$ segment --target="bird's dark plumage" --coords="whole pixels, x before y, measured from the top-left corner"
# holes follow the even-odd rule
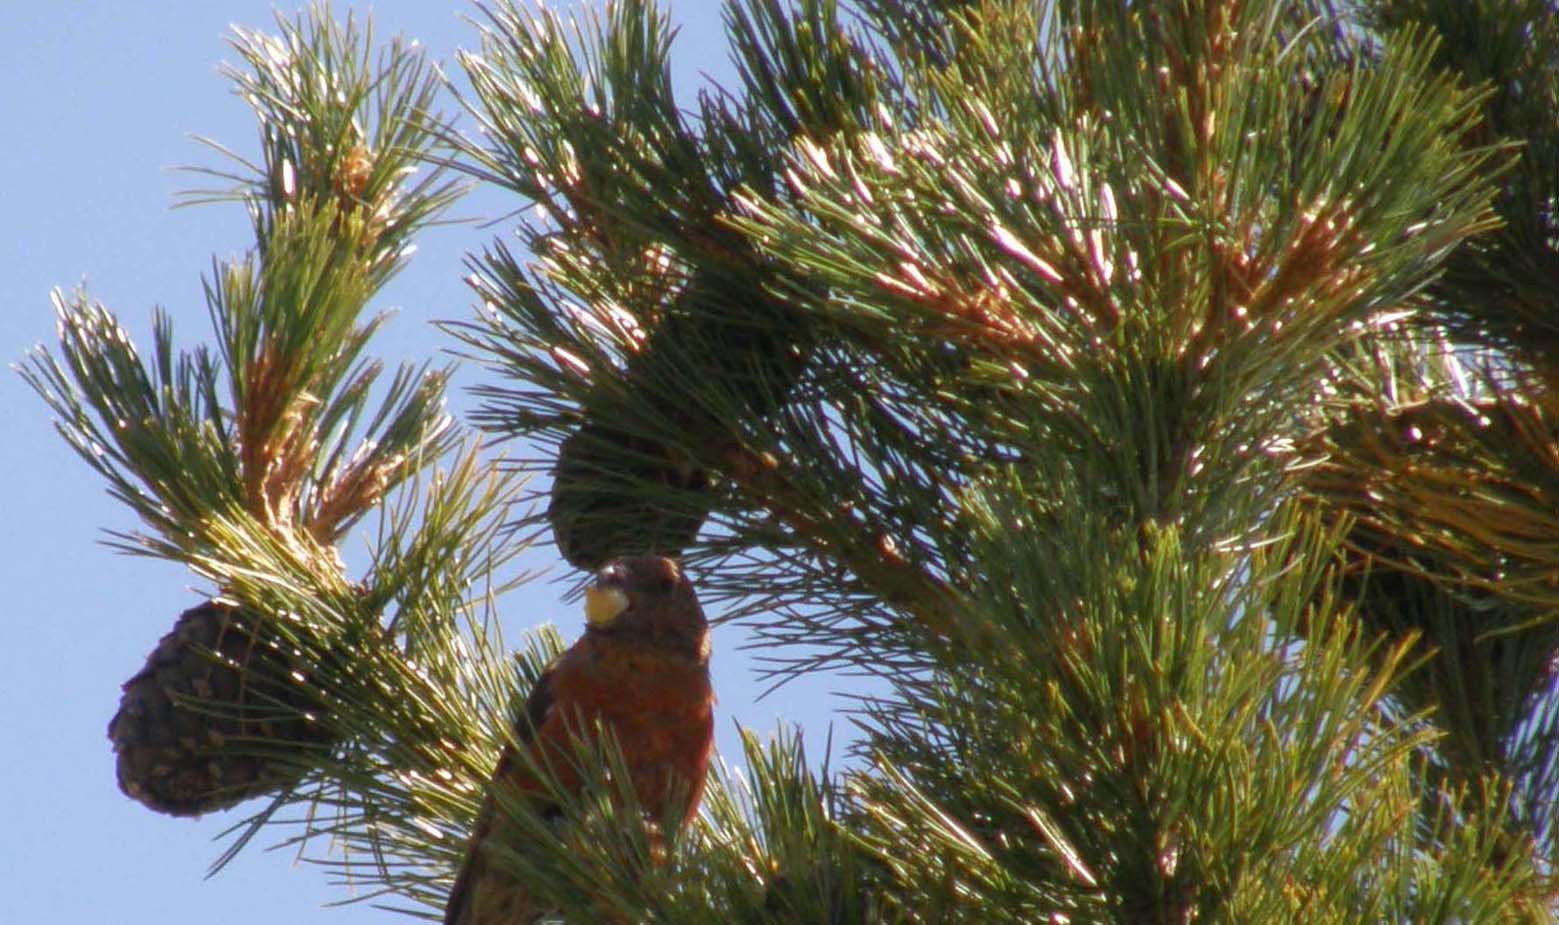
[[[521,884],[505,876],[488,851],[495,826],[503,824],[497,803],[500,787],[513,797],[532,800],[538,812],[547,812],[541,785],[530,769],[538,764],[550,767],[566,790],[579,787],[573,742],[598,721],[613,732],[642,808],[686,822],[696,813],[710,756],[713,732],[713,695],[708,672],[709,642],[707,624],[692,587],[677,561],[655,555],[618,560],[602,568],[586,597],[587,631],[549,666],[531,691],[515,732],[515,742],[500,758],[446,911],[445,925],[528,925],[544,914]],[[532,761],[520,760],[514,749],[524,749]]]

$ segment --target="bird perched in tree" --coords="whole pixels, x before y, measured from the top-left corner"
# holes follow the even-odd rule
[[[506,875],[492,854],[503,820],[499,799],[528,799],[539,813],[548,813],[546,791],[531,768],[548,766],[565,791],[580,787],[575,742],[598,726],[612,730],[641,807],[683,825],[695,814],[703,789],[713,737],[713,695],[708,671],[709,629],[691,584],[677,561],[657,555],[616,560],[600,569],[585,598],[587,625],[584,635],[550,664],[532,689],[515,729],[515,742],[501,756],[474,831],[471,845],[446,907],[445,925],[528,925],[544,914],[521,883]]]

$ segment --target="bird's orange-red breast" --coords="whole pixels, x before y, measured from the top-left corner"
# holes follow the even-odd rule
[[[537,812],[548,811],[542,787],[529,768],[547,766],[567,792],[579,787],[575,741],[598,724],[612,730],[642,808],[686,823],[697,811],[712,750],[714,699],[708,671],[709,629],[691,584],[677,561],[658,555],[617,560],[603,567],[586,593],[587,628],[583,636],[549,665],[529,695],[515,731],[515,743],[501,756],[446,910],[445,925],[528,925],[546,912],[489,857],[488,846],[502,820],[496,804],[501,787],[512,797],[532,800]],[[532,761],[519,760],[515,748],[527,750]]]

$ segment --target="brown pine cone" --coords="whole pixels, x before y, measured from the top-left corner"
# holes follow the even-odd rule
[[[757,419],[772,416],[784,405],[810,354],[813,334],[792,306],[767,295],[750,269],[730,275],[714,267],[698,271],[677,298],[680,308],[660,320],[623,374],[628,392],[659,397],[668,427],[682,446],[696,448],[703,459],[721,458],[738,445],[725,414]],[[627,432],[599,407],[559,447],[548,517],[559,551],[574,566],[591,571],[616,558],[645,554],[680,556],[696,537],[711,508],[710,475],[693,460],[652,436]],[[666,386],[691,381],[710,389],[727,411],[718,414]]]
[[[556,544],[566,560],[580,569],[593,570],[621,556],[649,553],[676,556],[692,543],[709,512],[707,473],[655,441],[595,423],[585,423],[560,445],[548,513]],[[659,497],[647,497],[646,492],[661,492]]]
[[[316,721],[322,709],[318,694],[308,685],[304,667],[262,615],[212,600],[186,611],[150,654],[143,669],[124,684],[120,707],[107,728],[117,757],[117,778],[124,793],[154,810],[176,816],[190,816],[231,807],[242,801],[295,783],[308,768],[310,751],[327,748],[332,736]]]

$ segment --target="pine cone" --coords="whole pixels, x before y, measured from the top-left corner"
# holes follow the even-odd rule
[[[548,514],[558,549],[574,566],[591,571],[614,559],[641,554],[679,555],[694,541],[711,508],[709,472],[662,441],[623,429],[597,407],[590,418],[561,443]],[[749,268],[733,276],[708,268],[697,272],[677,298],[681,308],[660,320],[624,373],[629,392],[661,396],[665,403],[678,399],[666,384],[694,382],[724,396],[718,404],[754,419],[773,416],[788,398],[810,353],[813,335],[795,309],[765,294]],[[704,460],[723,457],[738,445],[726,419],[693,401],[668,408],[665,416],[681,445],[697,448]],[[620,421],[633,416],[620,410]]]
[[[319,696],[308,687],[302,661],[291,654],[265,618],[252,611],[212,601],[185,611],[148,657],[145,667],[124,684],[120,708],[107,728],[117,756],[117,778],[124,793],[154,810],[176,816],[190,816],[231,807],[244,800],[296,783],[308,767],[308,751],[327,747],[332,737],[315,719],[321,711]]]
[[[648,553],[676,556],[693,541],[709,512],[707,473],[655,441],[593,423],[586,423],[565,440],[559,450],[548,514],[558,548],[566,560],[582,569],[592,570],[625,555]],[[658,487],[666,491],[660,498],[645,495]]]

